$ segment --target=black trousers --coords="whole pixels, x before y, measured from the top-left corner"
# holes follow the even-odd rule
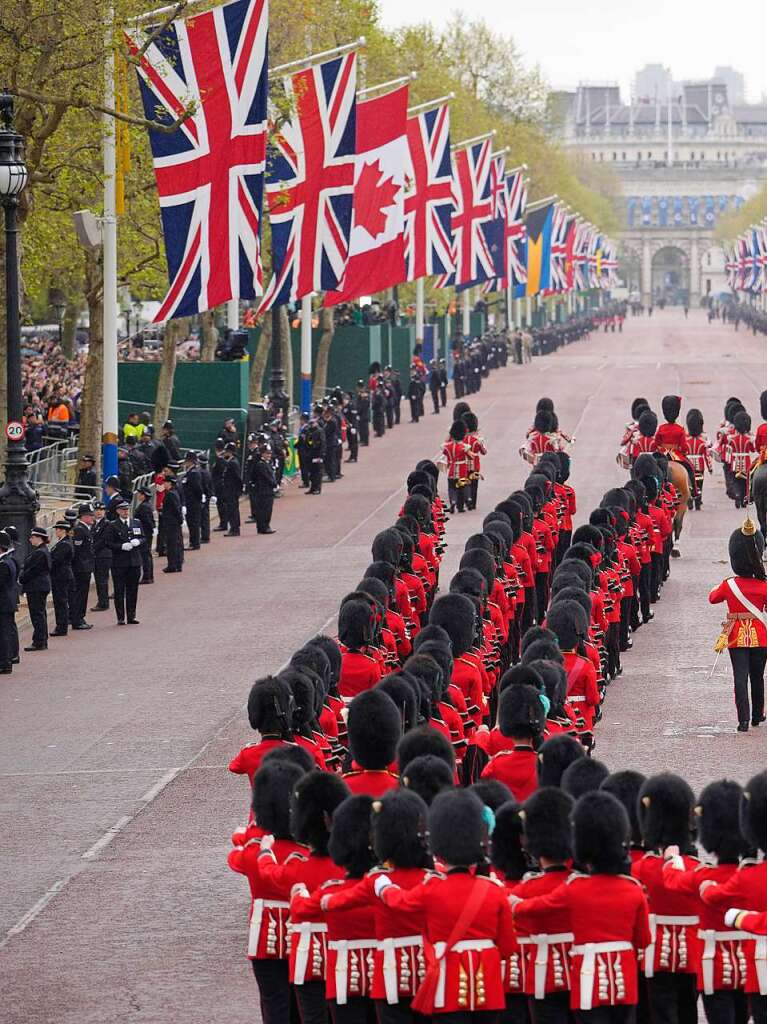
[[[375,1000],[375,1007],[378,1024],[427,1024],[429,1019],[411,1010],[410,1000],[404,999],[394,1005],[382,1000]]]
[[[374,1003],[369,999],[358,997],[351,997],[345,1005],[340,1005],[334,1001],[329,1002],[333,1024],[375,1024],[376,1019],[375,1014]]]
[[[468,507],[470,509],[476,509],[477,503],[479,479],[477,478],[471,480],[469,484]]]
[[[97,605],[102,608],[108,608],[109,604],[109,581],[111,565],[111,559],[108,561],[103,561],[97,560],[95,564],[94,576],[97,598]]]
[[[467,490],[466,486],[458,486],[456,481],[448,479],[448,493],[451,510],[456,506],[459,511],[463,511],[465,506],[465,502],[467,495]]]
[[[56,631],[62,633],[66,633],[70,622],[70,613],[69,602],[70,592],[68,580],[59,580],[52,577],[52,595],[55,617]]]
[[[14,655],[14,644],[15,618],[13,613],[0,613],[0,669],[6,669],[11,668],[12,662],[12,658],[18,655]]]
[[[356,430],[350,429],[347,434],[347,440],[349,456],[350,461],[357,461],[359,446],[359,436]]]
[[[364,446],[369,446],[369,441],[370,423],[368,418],[364,417],[361,417],[359,423],[359,437],[360,443]]]
[[[174,522],[166,524],[166,531],[165,544],[167,555],[167,568],[180,571],[183,563],[183,537],[181,525]]]
[[[392,429],[395,424],[395,409],[393,403],[387,403],[386,410],[386,424],[388,429]]]
[[[543,999],[529,998],[529,1011],[533,1024],[569,1024],[570,1019],[569,992],[562,993],[551,993]],[[507,1024],[504,1019],[503,1024]]]
[[[576,1020],[581,1024],[634,1024],[636,1017],[636,1006],[624,1006],[604,1006],[585,1011],[581,1010],[575,1011]]]
[[[379,437],[385,435],[386,425],[384,414],[378,413],[373,415],[373,427],[375,435]]]
[[[697,1024],[697,992],[696,975],[689,973],[659,972],[647,980],[650,1011],[653,1024]]]
[[[661,586],[663,581],[663,555],[653,552],[651,556],[651,581],[650,590],[651,594],[650,599],[653,603],[659,599]]]
[[[323,465],[322,461],[313,461],[310,465],[309,471],[310,493],[321,493],[323,473]]]
[[[274,500],[274,495],[270,492],[265,493],[258,493],[254,495],[254,510],[257,528],[258,533],[262,533],[269,529],[272,515]]]
[[[118,621],[125,621],[126,615],[129,620],[135,619],[138,593],[138,588],[141,571],[139,566],[119,567],[112,566],[112,573],[114,592],[114,605]]]
[[[209,500],[207,500],[202,504],[201,515],[201,543],[205,544],[210,542],[211,523],[210,520],[210,507]]]
[[[329,1024],[329,1013],[328,1004],[325,997],[325,983],[321,981],[315,981],[293,986],[294,993],[297,1001],[301,1024]]]
[[[441,405],[444,407],[446,406],[447,398],[447,385],[441,385],[440,390]]]
[[[544,572],[535,573],[535,587],[537,611],[537,616],[536,620],[538,623],[542,622],[545,616],[548,605],[549,587],[549,578],[548,573]]]
[[[629,629],[631,618],[631,613],[633,602],[633,596],[621,598],[621,608],[620,631],[619,635],[620,643],[620,651],[627,651],[629,639]]]
[[[202,509],[202,504],[195,504],[187,505],[186,521],[189,533],[190,548],[195,550],[199,549],[201,541]]]
[[[650,615],[652,571],[652,562],[642,564],[639,580],[638,595],[638,600],[642,618],[645,622],[648,621]]]
[[[439,390],[430,390],[433,407],[433,411],[436,415],[440,411]]]
[[[767,658],[767,647],[753,647],[751,648],[731,648],[729,652],[734,674],[734,693],[739,723],[760,721],[764,714],[764,675]],[[750,683],[751,702],[749,704],[749,681]]]
[[[85,573],[75,573],[74,593],[76,605],[73,608],[70,604],[69,613],[70,622],[74,626],[80,624],[85,620],[91,577],[91,572]]]
[[[241,524],[239,502],[239,498],[232,500],[226,499],[225,502],[226,509],[225,513],[230,532],[234,534],[239,535],[241,528]]]
[[[27,594],[28,607],[33,629],[32,645],[36,647],[45,648],[48,642],[47,609],[46,610],[48,592],[32,592]]]
[[[259,994],[262,1024],[290,1024],[291,1016],[291,989],[288,979],[288,960],[257,959],[250,961],[259,990]]]
[[[142,570],[142,581],[147,582],[153,582],[153,559],[151,547],[151,539],[141,546]]]
[[[705,1013],[708,1024],[747,1024],[748,1016],[748,1000],[746,994],[740,991],[728,990],[719,990],[709,995],[703,994],[702,998]]]
[[[299,470],[303,487],[309,487],[310,465],[310,457],[308,453],[302,452],[299,455]]]
[[[161,517],[158,522],[158,526],[156,542],[156,549],[157,553],[160,557],[164,557],[166,553],[167,524]]]
[[[228,529],[228,521],[226,501],[224,500],[220,492],[215,495],[217,500],[216,506],[219,520],[219,526],[223,529]]]
[[[748,997],[750,1011],[753,1017],[754,1024],[767,1024],[767,996],[757,995],[753,994]]]
[[[411,422],[418,422],[419,420],[420,407],[418,398],[412,398],[408,400],[410,405]]]

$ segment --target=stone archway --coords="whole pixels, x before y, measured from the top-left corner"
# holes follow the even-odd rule
[[[690,266],[690,257],[684,249],[674,244],[668,244],[660,247],[653,253],[652,262],[651,295],[653,304],[664,303],[670,305],[688,304],[690,300],[691,281]]]

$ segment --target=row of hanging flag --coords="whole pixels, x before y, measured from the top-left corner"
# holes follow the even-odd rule
[[[725,267],[728,285],[731,290],[755,294],[767,294],[767,219],[759,224],[753,225],[744,232],[731,244],[725,246]]]
[[[661,227],[691,225],[711,227],[716,223],[717,217],[730,211],[737,211],[745,200],[740,196],[708,196],[632,196],[627,199],[627,220],[629,228],[637,226],[657,226]]]
[[[268,0],[234,0],[206,13],[172,21],[158,31],[135,29],[125,35],[134,58],[146,117],[163,127],[149,130],[162,219],[170,285],[155,321],[200,313],[235,298],[260,301],[260,312],[321,291],[326,306],[348,301],[409,281],[435,276],[438,287],[510,289],[515,297],[610,287],[617,282],[617,254],[612,242],[555,198],[528,205],[525,167],[507,169],[505,152],[492,153],[492,133],[451,147],[449,97],[410,109],[407,83],[372,98],[357,90],[357,54],[352,46],[282,77],[284,96],[270,95],[267,58]],[[261,246],[264,199],[270,220],[272,277],[264,289]]]

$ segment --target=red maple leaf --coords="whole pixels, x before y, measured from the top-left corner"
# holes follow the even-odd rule
[[[374,239],[385,230],[387,221],[385,209],[394,205],[400,186],[394,182],[390,175],[386,177],[379,163],[375,161],[364,165],[356,185],[354,210],[355,224],[364,228]]]

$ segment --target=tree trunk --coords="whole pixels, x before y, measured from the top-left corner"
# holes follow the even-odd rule
[[[162,363],[158,380],[154,416],[154,423],[157,429],[161,429],[163,423],[169,419],[172,398],[177,357],[177,342],[187,335],[189,323],[188,317],[168,321],[165,326],[163,345]]]
[[[215,351],[218,343],[219,333],[216,327],[214,317],[214,310],[200,313],[201,346],[200,351],[200,360],[203,362],[213,362],[215,357]]]
[[[283,305],[280,309],[280,343],[282,354],[282,363],[285,376],[285,390],[288,396],[289,408],[294,405],[294,393],[293,358],[290,323],[287,306]]]
[[[103,369],[104,349],[103,342],[102,263],[100,253],[85,252],[85,291],[89,314],[89,345],[84,377],[78,449],[78,459],[91,454],[95,460],[94,470],[100,475],[101,457],[101,442],[103,427]]]
[[[79,300],[72,296],[69,296],[67,301],[62,326],[62,351],[65,357],[70,360],[74,357],[76,345],[76,328],[80,310],[79,305]]]
[[[316,362],[314,370],[313,401],[321,401],[326,392],[329,356],[334,334],[333,309],[322,307],[320,313],[320,324],[322,332],[318,348]]]
[[[5,241],[3,213],[0,209],[0,420],[4,425],[7,420],[7,377],[6,290],[5,286],[6,276]],[[5,472],[5,462],[6,440],[5,432],[3,428],[0,432],[0,478],[4,480]]]
[[[271,346],[272,332],[272,316],[269,312],[261,319],[261,332],[255,354],[252,363],[250,375],[249,396],[249,402],[260,402],[263,397],[263,380]]]

